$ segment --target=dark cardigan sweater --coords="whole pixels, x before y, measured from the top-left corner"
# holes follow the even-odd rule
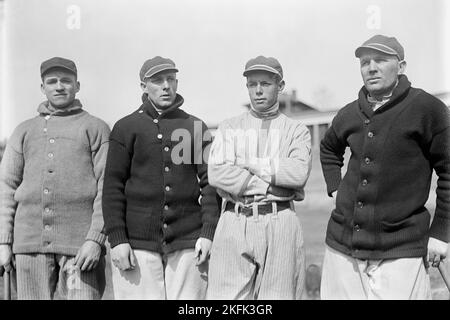
[[[134,249],[142,249],[162,253],[167,253],[188,248],[194,248],[197,238],[204,237],[212,240],[219,215],[219,210],[215,189],[208,184],[207,165],[202,156],[208,154],[210,141],[202,139],[204,134],[208,135],[207,127],[201,120],[179,109],[184,99],[178,94],[173,105],[160,115],[144,94],[142,106],[138,110],[118,121],[112,130],[105,172],[103,195],[103,209],[106,231],[111,247],[128,241]],[[184,163],[178,163],[182,158]]]
[[[426,256],[429,236],[448,242],[450,237],[450,117],[448,108],[439,100],[422,90],[411,87],[407,77],[403,75],[389,102],[374,112],[367,100],[367,90],[363,87],[359,93],[359,98],[339,111],[321,143],[320,158],[329,195],[337,189],[336,207],[329,220],[325,242],[331,247],[345,254],[361,259],[382,259]],[[429,196],[431,177],[433,168],[439,177],[436,193],[436,209],[433,221],[430,227],[430,214],[424,206]],[[345,176],[341,181],[341,168],[343,164],[343,155],[347,146],[351,149],[351,155]]]

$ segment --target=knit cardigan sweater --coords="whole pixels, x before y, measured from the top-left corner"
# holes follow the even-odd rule
[[[76,255],[84,240],[94,240],[103,246],[106,236],[103,232],[103,222],[101,206],[102,185],[110,131],[106,123],[81,109],[81,103],[76,99],[69,112],[51,111],[47,102],[40,105],[38,109],[39,115],[20,124],[14,131],[7,144],[1,164],[0,179],[0,244],[13,244],[13,253],[52,253],[68,255]]]
[[[448,242],[450,237],[450,117],[448,108],[439,100],[420,89],[412,88],[406,76],[402,75],[390,101],[374,112],[367,100],[368,91],[363,87],[359,93],[359,98],[339,111],[321,143],[321,163],[329,195],[337,189],[336,206],[328,223],[326,242],[329,246],[345,254],[361,259],[384,259],[426,256],[429,236]],[[431,177],[433,168],[439,177],[436,192],[436,208],[433,221],[430,227],[430,214],[424,206],[429,196]],[[352,151],[345,177],[341,180],[341,170],[344,152],[347,147]]]
[[[179,94],[171,107],[159,114],[144,93],[143,103],[139,109],[116,123],[112,131],[105,176],[103,199],[104,220],[111,248],[121,243],[129,242],[133,248],[162,253],[167,253],[193,247],[200,236],[212,240],[219,215],[219,207],[214,188],[208,184],[207,167],[207,159],[211,137],[207,128],[203,121],[178,108],[183,104],[183,99]]]

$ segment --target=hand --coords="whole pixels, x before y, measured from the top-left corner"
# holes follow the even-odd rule
[[[269,185],[267,192],[269,194],[279,197],[289,197],[293,195],[295,193],[290,189],[280,187],[273,185]]]
[[[15,264],[14,257],[12,253],[11,245],[9,244],[0,244],[0,269],[3,269],[8,272],[15,268]]]
[[[197,241],[195,247],[195,256],[198,260],[199,261],[195,264],[198,266],[205,262],[209,256],[212,245],[212,241],[206,238],[204,238],[200,237]]]
[[[440,262],[441,261],[445,259],[447,254],[448,248],[448,243],[445,242],[434,238],[430,237],[428,243],[428,258],[427,260],[431,263],[433,267],[438,267]]]
[[[113,263],[119,270],[123,270],[123,271],[127,270],[134,269],[136,265],[136,258],[132,249],[129,243],[121,243],[111,249],[111,258]]]
[[[91,240],[86,240],[79,250],[74,260],[74,264],[82,271],[90,271],[94,269],[97,265],[99,261],[101,253],[101,247],[98,243]]]
[[[336,207],[336,201],[337,191],[333,191],[331,194],[331,195],[333,199],[334,207]]]

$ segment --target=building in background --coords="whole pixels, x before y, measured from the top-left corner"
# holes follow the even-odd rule
[[[337,113],[337,111],[328,111],[326,112],[320,111],[316,108],[302,101],[297,98],[297,91],[294,89],[289,92],[282,92],[279,97],[280,111],[290,118],[298,119],[307,126],[311,134],[311,143],[313,149],[318,149],[322,138],[323,138],[326,131],[329,127],[334,117]],[[250,104],[243,105],[248,109],[250,108]]]
[[[434,94],[434,96],[444,102],[449,109],[450,109],[450,92],[442,92],[440,93]]]
[[[313,149],[318,149],[320,146],[320,142],[324,136],[326,131],[331,126],[331,122],[339,110],[323,112],[297,98],[297,91],[294,89],[289,92],[283,92],[279,98],[281,112],[282,112],[289,117],[300,120],[307,126],[310,131],[312,140],[311,143]],[[441,100],[450,108],[450,92],[442,92],[434,94],[435,97]],[[250,104],[243,105],[248,109],[250,108]],[[217,126],[212,126],[211,129],[215,130]]]

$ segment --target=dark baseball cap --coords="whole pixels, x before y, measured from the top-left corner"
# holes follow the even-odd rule
[[[375,35],[366,41],[360,46],[355,50],[355,56],[359,58],[361,54],[364,49],[370,49],[382,52],[391,55],[395,55],[400,61],[404,59],[404,49],[395,37],[389,37],[382,35]]]
[[[56,68],[61,68],[66,70],[76,75],[77,75],[77,69],[75,63],[71,60],[65,58],[59,57],[53,57],[41,63],[40,69],[41,77],[47,72],[51,69]]]
[[[178,69],[176,68],[175,64],[171,59],[165,58],[158,56],[154,57],[154,58],[146,60],[141,68],[141,69],[139,74],[141,81],[143,81],[147,78],[149,78],[158,73],[164,71],[170,70],[174,72],[178,72]]]
[[[245,70],[243,73],[244,76],[247,76],[249,72],[254,71],[265,71],[276,74],[276,75],[280,76],[281,79],[283,79],[283,71],[281,65],[278,60],[272,57],[265,57],[261,55],[248,61],[245,66]]]

